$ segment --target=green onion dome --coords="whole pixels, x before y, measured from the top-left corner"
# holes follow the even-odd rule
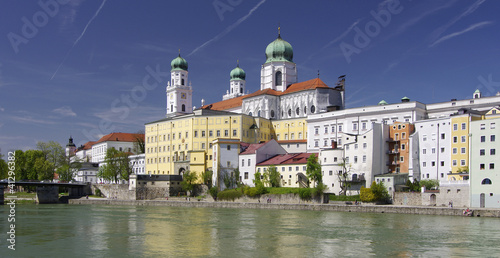
[[[183,70],[187,71],[188,69],[188,64],[186,60],[180,56],[180,53],[179,56],[172,60],[171,63],[171,71],[176,70]]]
[[[293,49],[291,45],[286,41],[281,38],[278,34],[278,38],[269,44],[266,49],[266,63],[274,61],[286,61],[293,62]]]
[[[237,67],[233,69],[230,73],[230,76],[231,80],[245,80],[246,76],[246,74],[244,70],[239,67],[239,65],[237,65]]]

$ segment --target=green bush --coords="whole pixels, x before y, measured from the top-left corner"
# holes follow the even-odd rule
[[[268,193],[268,191],[266,187],[264,187],[263,183],[257,183],[255,187],[245,187],[244,192],[245,195],[252,197],[258,196],[259,195]]]
[[[102,193],[100,189],[96,188],[95,193],[95,195],[100,197],[101,195],[102,197]]]
[[[387,190],[382,182],[378,183],[373,182],[370,188],[361,187],[360,196],[360,200],[363,202],[385,202],[389,201],[390,197]]]
[[[217,187],[213,186],[215,187],[211,187],[209,190],[209,194],[215,199],[216,199],[218,195],[218,191],[219,192]]]
[[[371,190],[370,188],[365,188],[363,185],[360,190],[360,200],[363,202],[374,202],[375,200],[375,196]]]
[[[360,200],[360,195],[344,196],[346,195],[336,195],[330,194],[329,197],[330,200],[333,201],[353,201]]]
[[[314,189],[308,188],[300,188],[299,191],[299,197],[304,200],[306,200],[311,199],[312,195],[312,190]]]
[[[216,197],[220,200],[224,200],[229,201],[229,200],[233,201],[238,198],[239,198],[243,195],[240,190],[239,192],[237,189],[230,189],[219,192]]]

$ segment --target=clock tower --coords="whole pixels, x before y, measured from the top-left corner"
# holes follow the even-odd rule
[[[166,94],[167,99],[166,116],[171,117],[177,115],[187,114],[192,113],[192,89],[191,85],[188,85],[188,64],[186,60],[180,56],[179,52],[179,56],[172,60],[171,65],[171,80],[167,83]]]

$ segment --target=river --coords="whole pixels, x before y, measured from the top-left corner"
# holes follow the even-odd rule
[[[0,257],[237,257],[342,257],[346,256],[363,257],[369,256],[386,257],[390,256],[409,257],[416,256],[433,257],[475,257],[498,256],[500,252],[499,240],[500,220],[496,218],[364,213],[285,210],[197,208],[142,206],[69,205],[17,205],[15,212],[15,251],[9,250],[7,241],[9,206],[0,207],[1,231],[3,235],[0,240]]]

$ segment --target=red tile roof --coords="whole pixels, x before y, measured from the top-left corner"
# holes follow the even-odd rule
[[[98,141],[94,143],[94,145],[102,142],[113,141],[131,142],[135,142],[137,138],[137,137],[141,137],[143,141],[144,139],[144,134],[130,133],[123,133],[117,132],[119,133],[111,133],[102,137]]]
[[[317,153],[298,153],[294,154],[285,154],[277,155],[271,158],[257,164],[257,166],[279,165],[286,164],[306,164],[308,159],[311,154],[315,155],[317,158]]]
[[[258,144],[250,144],[244,151],[240,153],[240,155],[253,154],[255,154],[256,150],[260,148],[261,147],[267,143],[260,143]]]
[[[92,144],[93,145],[97,142],[91,141],[88,142],[78,148],[78,150],[87,150],[92,148]]]
[[[261,95],[268,95],[279,96],[305,90],[311,90],[319,88],[329,88],[320,78],[314,79],[290,85],[284,92],[280,92],[272,89],[259,90],[253,93],[238,97],[230,99],[217,102],[207,105],[202,106],[201,109],[222,110],[226,110],[237,107],[241,107],[243,99],[249,98]]]

